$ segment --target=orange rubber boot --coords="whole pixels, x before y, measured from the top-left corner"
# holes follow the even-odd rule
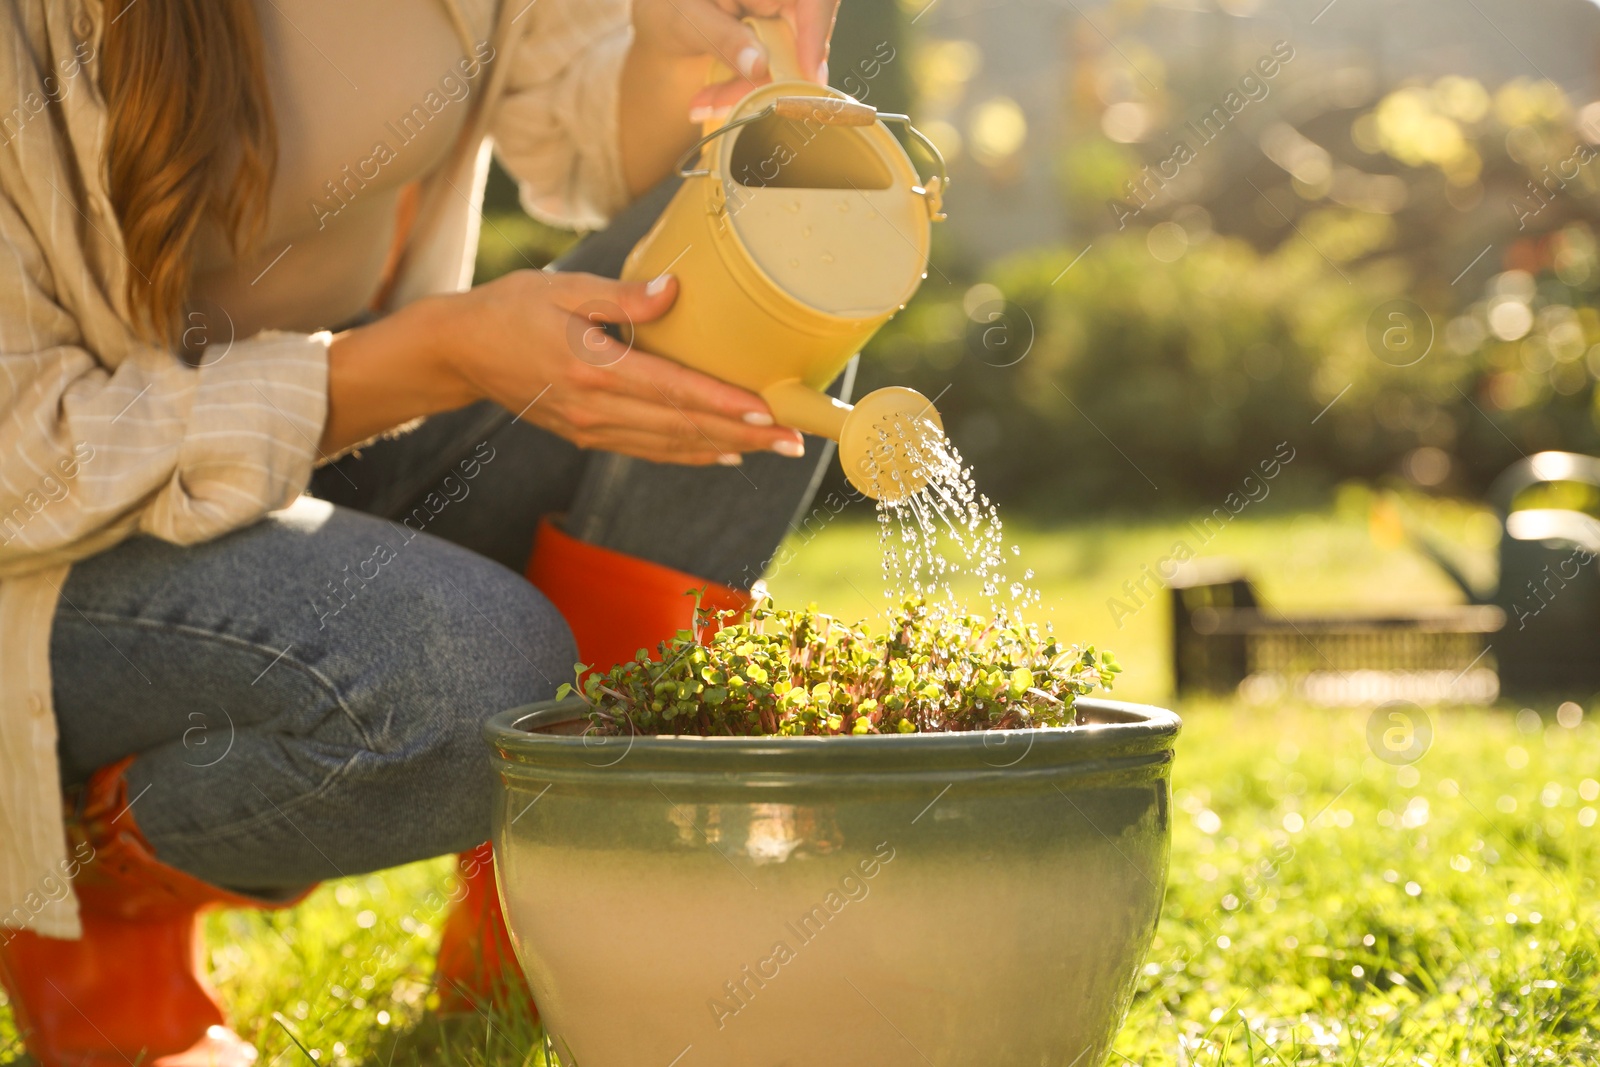
[[[455,896],[444,924],[434,978],[440,996],[439,1011],[444,1014],[464,1013],[493,1007],[501,1011],[518,1004],[537,1019],[530,989],[514,955],[500,904],[491,845],[487,842],[458,856],[459,895]]]
[[[705,581],[690,574],[577,540],[547,519],[541,523],[526,576],[558,609],[572,629],[581,661],[600,672],[633,658],[641,647],[654,655],[657,645],[680,631],[694,628],[695,591],[700,590],[700,607],[710,611],[746,611],[753,601],[747,592]]]
[[[134,821],[123,776],[131,757],[97,771],[83,793],[80,815],[67,826],[74,856],[88,856],[75,881],[84,936],[76,941],[46,938],[25,930],[0,932],[0,974],[29,1054],[43,1067],[198,1067],[246,1067],[256,1059],[256,1049],[227,1027],[224,1013],[203,972],[204,945],[199,925],[204,911],[217,907],[286,908],[302,898],[273,904],[220,889],[159,862]]]
[[[549,520],[542,521],[527,571],[527,578],[553,602],[573,631],[581,661],[600,671],[633,657],[641,647],[653,652],[657,644],[694,625],[695,591],[701,589],[700,604],[710,610],[746,611],[752,601],[749,594],[572,538]],[[537,1015],[526,980],[516,962],[501,908],[489,843],[459,856],[457,872],[465,887],[446,918],[436,972],[441,1012],[458,1012],[493,1004],[523,1003]]]

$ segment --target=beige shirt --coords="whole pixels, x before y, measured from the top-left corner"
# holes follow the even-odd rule
[[[192,344],[203,338],[223,351],[230,337],[249,337],[267,327],[309,332],[344,325],[373,305],[394,239],[403,188],[443,166],[465,126],[475,90],[488,70],[473,52],[474,40],[459,35],[442,0],[256,0],[268,87],[281,142],[262,235],[251,252],[237,259],[220,225],[203,221],[185,321]]]
[[[326,243],[307,237],[304,263],[262,294],[225,357],[193,366],[137,338],[124,298],[127,261],[107,191],[106,112],[98,87],[100,42],[108,15],[99,0],[0,0],[0,345],[0,923],[63,938],[81,934],[63,830],[49,655],[50,627],[70,565],[139,532],[184,545],[218,537],[292,501],[307,484],[325,416],[328,334],[312,332],[348,305],[317,305],[320,257],[344,255],[336,227]],[[480,61],[461,100],[447,88],[415,102],[431,123],[449,108],[464,109],[458,129],[420,185],[418,212],[386,308],[470,284],[490,144],[521,183],[523,204],[541,218],[580,227],[596,226],[627,201],[617,142],[618,85],[631,38],[626,0],[441,0],[462,57]],[[202,257],[198,300],[226,293],[242,272],[213,249]],[[413,71],[409,56],[386,52],[372,76]],[[280,118],[280,140],[298,150],[300,130]],[[267,275],[290,263],[293,247]]]

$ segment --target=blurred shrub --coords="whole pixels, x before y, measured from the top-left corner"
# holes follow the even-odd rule
[[[1600,266],[1593,232],[1587,223],[1574,223],[1553,234],[1512,249],[1519,266],[1492,277],[1475,300],[1442,326],[1442,342],[1447,350],[1469,361],[1472,374],[1458,385],[1481,416],[1466,425],[1475,432],[1461,440],[1458,452],[1475,488],[1496,471],[1488,468],[1506,459],[1508,445],[1527,455],[1551,447],[1600,455],[1600,309]]]
[[[898,380],[936,396],[948,427],[991,497],[1049,512],[1070,511],[1090,501],[1161,507],[1216,503],[1282,440],[1296,448],[1289,493],[1310,493],[1346,478],[1402,477],[1424,488],[1480,493],[1512,460],[1545,448],[1600,451],[1600,312],[1594,305],[1600,269],[1590,228],[1576,223],[1522,253],[1534,269],[1501,271],[1455,316],[1408,310],[1403,260],[1366,254],[1388,237],[1386,219],[1358,213],[1325,211],[1302,222],[1306,235],[1263,255],[1236,237],[1204,236],[1170,264],[1152,258],[1151,247],[1178,240],[1155,228],[1102,238],[1077,263],[1067,251],[1030,254],[1002,262],[960,298],[918,301],[880,335],[863,367],[863,389]],[[1385,347],[1382,332],[1411,330],[1410,346]]]
[[[1302,483],[1380,472],[1405,440],[1378,425],[1373,410],[1387,395],[1441,371],[1439,361],[1422,371],[1389,367],[1372,358],[1364,333],[1368,311],[1399,291],[1399,278],[1382,263],[1358,271],[1339,267],[1386,239],[1386,219],[1331,214],[1312,220],[1333,262],[1303,242],[1289,243],[1263,256],[1242,240],[1208,235],[1168,264],[1153,258],[1151,248],[1188,240],[1157,228],[1102,237],[1076,264],[1070,251],[1030,253],[1001,263],[961,297],[916,303],[876,342],[863,371],[872,385],[899,377],[934,395],[957,444],[977,467],[980,486],[997,499],[1065,512],[1085,504],[1178,505],[1221,498],[1284,440],[1296,449],[1293,479]]]
[[[1181,507],[1216,503],[1282,440],[1297,449],[1287,492],[1314,491],[1345,478],[1403,478],[1423,488],[1479,493],[1509,462],[1543,448],[1600,451],[1600,299],[1600,262],[1589,223],[1600,179],[1600,105],[1577,114],[1550,83],[1518,80],[1491,93],[1472,78],[1450,77],[1373,96],[1366,106],[1316,114],[1304,121],[1332,151],[1280,122],[1263,135],[1263,156],[1226,174],[1231,155],[1202,156],[1189,179],[1120,231],[1103,209],[1092,212],[1099,233],[964,273],[947,248],[917,300],[876,339],[863,366],[863,389],[898,380],[936,396],[949,428],[992,497],[1048,511],[1070,511],[1085,502]],[[1091,192],[1143,165],[1139,152],[1092,132],[1074,139],[1067,195],[1087,214]]]

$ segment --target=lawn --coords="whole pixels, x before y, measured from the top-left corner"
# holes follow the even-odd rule
[[[1173,861],[1164,917],[1113,1061],[1146,1065],[1305,1064],[1600,1064],[1600,827],[1600,726],[1553,707],[1435,710],[1433,747],[1412,766],[1375,759],[1366,741],[1369,713],[1209,702],[1179,708],[1187,720],[1176,766]],[[445,889],[448,865],[437,861],[323,886],[304,906],[283,915],[227,914],[211,919],[213,974],[268,1065],[477,1062],[508,1067],[542,1062],[536,1031],[521,1020],[475,1018],[441,1026],[427,1014],[427,980],[442,913],[428,896]],[[1450,584],[1397,544],[1400,513],[1457,547],[1483,575],[1492,561],[1493,525],[1476,509],[1452,504],[1383,500],[1352,488],[1325,510],[1241,516],[1206,549],[1246,559],[1270,602],[1298,607],[1448,603]],[[1166,696],[1165,609],[1158,601],[1115,623],[1105,601],[1168,551],[1182,524],[1176,518],[1012,531],[1059,631],[1115,649],[1128,669],[1117,695],[1158,701]],[[875,528],[844,516],[790,545],[770,583],[780,601],[814,601],[838,615],[868,615],[881,607]],[[0,1009],[0,1051],[15,1043]]]

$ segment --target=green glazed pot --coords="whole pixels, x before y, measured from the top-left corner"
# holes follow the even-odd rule
[[[493,839],[511,936],[557,1053],[568,1067],[916,1067],[1099,1067],[1125,1012],[1159,916],[1170,846],[1170,768],[1180,720],[1168,710],[1082,699],[1083,725],[1058,729],[859,737],[724,738],[582,736],[584,705],[575,701],[534,705],[498,714],[485,728],[498,778]]]

